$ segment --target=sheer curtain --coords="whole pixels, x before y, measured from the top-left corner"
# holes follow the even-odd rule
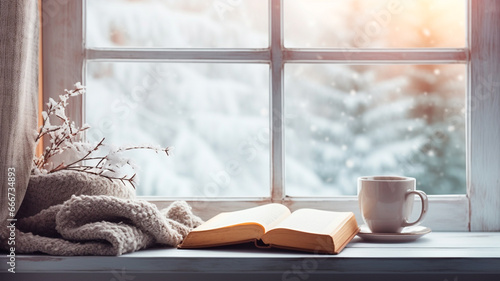
[[[39,22],[38,5],[38,0],[0,0],[0,7],[0,182],[1,186],[0,197],[0,223],[11,217],[9,209],[9,199],[15,197],[15,210],[19,208],[27,188],[35,146],[35,133],[37,125],[38,77]]]

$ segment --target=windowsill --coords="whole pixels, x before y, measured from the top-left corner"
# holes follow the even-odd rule
[[[98,273],[105,280],[111,280],[114,275],[124,275],[122,279],[115,277],[116,280],[131,280],[132,277],[144,274],[151,276],[160,275],[164,278],[171,276],[194,278],[198,274],[220,274],[241,275],[245,278],[253,274],[259,274],[259,281],[266,277],[282,280],[303,280],[316,276],[335,276],[339,278],[363,274],[383,276],[391,276],[427,274],[444,277],[452,281],[456,276],[461,281],[482,273],[482,281],[500,277],[500,232],[486,233],[433,232],[414,242],[408,243],[364,243],[357,237],[338,255],[320,255],[271,249],[258,249],[245,245],[217,249],[183,250],[168,248],[145,250],[117,257],[89,256],[69,257],[38,255],[17,255],[16,273],[26,273],[51,275],[55,273],[64,274]],[[6,273],[6,257],[2,254],[0,276]],[[16,274],[17,277],[25,274]]]

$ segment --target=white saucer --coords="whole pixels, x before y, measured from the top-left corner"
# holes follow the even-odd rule
[[[401,233],[372,233],[370,229],[366,225],[362,225],[358,234],[363,240],[373,242],[409,242],[414,241],[427,234],[431,232],[430,228],[423,226],[417,226],[407,227],[403,229]]]

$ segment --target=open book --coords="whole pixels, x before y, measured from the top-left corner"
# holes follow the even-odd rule
[[[234,244],[255,241],[256,246],[273,247],[320,253],[337,254],[349,243],[358,232],[359,228],[353,212],[335,212],[310,209],[300,209],[292,213],[286,206],[274,203],[238,211],[221,213],[191,231],[178,248],[202,248]]]

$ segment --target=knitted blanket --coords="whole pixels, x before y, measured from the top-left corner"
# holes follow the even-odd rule
[[[155,205],[143,200],[136,199],[132,188],[121,183],[85,173],[65,171],[47,175],[32,176],[25,198],[16,217],[15,244],[16,253],[29,253],[40,252],[52,255],[120,255],[159,244],[171,246],[177,246],[191,229],[202,223],[201,219],[193,214],[187,203],[183,201],[176,201],[167,208],[160,211]],[[10,229],[3,226],[0,232],[0,247],[7,249],[7,239],[10,234]]]

